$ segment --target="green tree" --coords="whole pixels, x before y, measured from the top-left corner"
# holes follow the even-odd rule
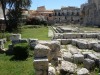
[[[0,0],[1,3],[4,16],[7,29],[6,27],[7,32],[8,31],[12,31],[13,29],[17,29],[18,27],[19,18],[21,18],[22,10],[23,9],[28,9],[31,5],[31,0]],[[9,9],[8,13],[9,11],[8,16],[8,20],[10,21],[7,21],[5,11],[6,7],[7,8]]]

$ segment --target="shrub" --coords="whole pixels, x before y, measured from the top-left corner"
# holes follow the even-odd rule
[[[14,58],[20,60],[25,60],[29,55],[29,51],[28,44],[24,43],[22,43],[14,45],[13,51],[14,53]]]

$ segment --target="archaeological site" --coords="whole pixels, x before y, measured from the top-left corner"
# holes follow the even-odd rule
[[[80,5],[80,7],[70,6],[62,6],[61,8],[57,9],[51,9],[49,10],[45,8],[46,5],[41,6],[37,4],[36,5],[38,6],[37,9],[25,9],[25,7],[28,8],[28,6],[22,5],[18,4],[21,2],[19,0],[15,0],[15,2],[11,4],[9,2],[13,0],[9,0],[7,5],[2,4],[2,0],[0,2],[0,75],[100,75],[100,0],[88,0]],[[21,12],[22,16],[18,17]],[[24,1],[22,0],[22,4],[27,0]],[[58,0],[55,5],[56,7],[57,2],[60,3]],[[52,7],[53,6],[53,2],[50,6]],[[20,10],[21,10],[20,13],[16,13]],[[13,31],[8,31],[7,28],[10,28],[8,29]],[[26,2],[25,4],[31,4],[27,2]],[[5,10],[2,8],[6,6]],[[7,6],[9,6],[10,4],[10,8],[6,7]],[[77,5],[78,1],[78,0],[76,2]],[[35,0],[32,2],[34,3]],[[18,10],[17,11],[13,11],[16,10]],[[18,23],[18,24],[15,23],[19,22]],[[75,5],[74,1],[73,2]],[[11,11],[10,9],[11,6]]]

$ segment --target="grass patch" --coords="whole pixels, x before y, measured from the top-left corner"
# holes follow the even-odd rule
[[[22,30],[21,35],[22,33],[22,38],[35,38],[41,40],[49,40],[51,38],[48,38],[48,27],[40,26],[42,27],[34,28],[22,28]]]
[[[31,57],[30,56],[27,60],[23,61],[10,61],[11,57],[12,56],[7,56],[4,54],[0,54],[0,74],[3,75],[34,75],[33,62],[33,58]]]

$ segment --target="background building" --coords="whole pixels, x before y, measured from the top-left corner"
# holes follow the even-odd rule
[[[80,21],[80,8],[74,7],[62,7],[61,9],[55,10],[54,11],[54,17],[55,23],[79,23]]]
[[[41,20],[46,21],[49,23],[53,23],[54,19],[53,21],[53,15],[54,11],[52,10],[46,10],[45,6],[40,6],[42,7],[37,7],[37,10],[29,10],[30,17],[40,18]]]

